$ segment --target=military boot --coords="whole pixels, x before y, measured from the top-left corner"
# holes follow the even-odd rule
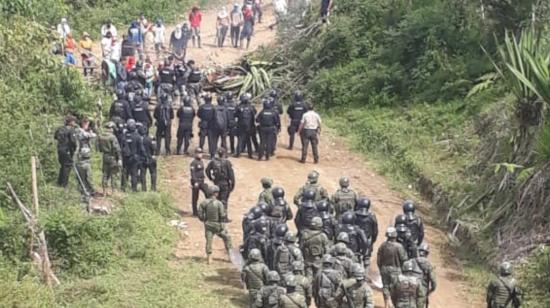
[[[207,254],[207,264],[210,264],[211,262],[211,254]]]

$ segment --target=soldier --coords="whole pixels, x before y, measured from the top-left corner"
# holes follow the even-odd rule
[[[314,202],[315,195],[313,189],[308,189],[304,191],[303,198],[304,199],[300,207],[297,212],[295,219],[295,223],[297,230],[298,228],[299,235],[305,230],[311,228],[312,220],[316,217],[320,219],[322,224],[322,220],[320,218],[320,215]]]
[[[500,276],[492,278],[487,288],[487,295],[486,300],[488,308],[517,308],[521,306],[521,299],[522,291],[517,287],[517,282],[512,275],[513,271],[512,265],[508,262],[503,262],[500,266]]]
[[[261,184],[263,189],[258,198],[258,202],[264,202],[268,204],[268,205],[273,203],[273,199],[272,190],[273,180],[269,178],[265,177],[261,179]]]
[[[195,151],[195,156],[193,160],[190,165],[190,171],[191,179],[190,179],[192,191],[192,206],[193,216],[198,216],[197,205],[198,200],[199,196],[199,192],[202,191],[206,199],[208,196],[208,186],[205,182],[204,163],[202,159],[203,153],[201,148],[197,148]]]
[[[117,99],[112,104],[110,109],[109,116],[111,119],[115,117],[119,117],[125,122],[132,117],[129,101],[126,99],[126,95],[123,89],[117,89],[116,92]]]
[[[91,128],[89,120],[85,117],[81,122],[81,127],[76,131],[77,147],[77,158],[76,167],[77,179],[80,183],[79,187],[85,195],[95,195],[95,190],[92,183],[92,169],[91,165],[92,149],[92,140],[96,138],[96,135]]]
[[[419,276],[421,283],[421,293],[418,299],[418,307],[425,307],[426,305],[427,299],[432,292],[435,291],[437,285],[436,282],[436,276],[433,267],[427,258],[429,253],[429,248],[427,243],[422,243],[419,247],[419,255],[416,259],[412,259],[416,262],[415,273],[419,272]]]
[[[390,293],[390,286],[395,277],[401,273],[401,268],[403,264],[407,259],[407,255],[405,250],[401,244],[397,242],[397,232],[395,228],[389,227],[386,232],[387,240],[379,247],[377,255],[377,263],[383,283],[383,292],[385,307],[389,307]]]
[[[341,274],[333,268],[335,261],[333,257],[327,254],[323,256],[322,263],[324,268],[315,275],[313,283],[313,292],[316,308],[337,308],[338,304],[335,299],[336,291],[342,280]]]
[[[268,260],[267,252],[269,241],[268,224],[267,219],[261,218],[254,222],[254,232],[248,236],[246,241],[243,247],[243,256],[247,259],[248,254],[251,250],[255,248],[260,250],[263,260]]]
[[[150,138],[145,127],[140,125],[138,128],[138,133],[140,134],[142,147],[140,151],[140,170],[139,175],[143,192],[144,191],[147,191],[147,171],[149,171],[151,179],[151,190],[156,192],[157,172],[157,167],[156,154],[159,152],[155,152],[158,148],[155,143],[155,141]]]
[[[332,243],[334,241],[336,234],[337,220],[329,213],[329,204],[327,200],[322,200],[316,203],[316,207],[322,220],[323,224],[323,231],[327,236]]]
[[[367,250],[368,246],[368,241],[366,236],[362,229],[354,225],[355,217],[354,212],[346,212],[342,217],[341,223],[338,225],[336,233],[338,238],[339,234],[343,232],[347,233],[350,241],[349,248],[353,251],[358,262],[362,262]]]
[[[337,253],[336,246],[341,243],[345,245],[346,250],[345,251],[345,256],[355,262],[357,261],[356,258],[355,253],[349,248],[350,244],[350,241],[348,233],[344,232],[340,232],[336,238],[336,241],[334,245],[330,248],[328,252],[331,256],[336,257]]]
[[[279,302],[279,308],[307,308],[306,301],[304,296],[298,292],[296,292],[297,282],[294,275],[290,274],[285,277],[286,294],[282,295]]]
[[[198,112],[198,118],[200,119],[199,126],[200,131],[199,132],[199,147],[204,149],[204,147],[208,133],[209,122],[213,120],[215,113],[214,107],[212,104],[212,98],[209,94],[203,95],[204,104],[200,105]]]
[[[243,242],[246,242],[249,235],[253,232],[254,228],[254,223],[261,218],[267,219],[262,210],[257,206],[251,208],[248,214],[244,217],[242,222],[243,238]],[[269,264],[266,259],[266,262],[269,266]],[[281,239],[282,241],[282,237],[281,235]]]
[[[353,260],[347,256],[347,246],[343,243],[339,243],[333,246],[334,250],[335,256],[333,256],[335,259],[335,263],[334,268],[339,271],[342,275],[342,277],[346,279],[351,277],[353,273],[353,265],[355,264]]]
[[[296,292],[300,293],[301,295],[305,297],[307,308],[311,305],[312,296],[313,296],[312,284],[312,280],[305,275],[305,267],[303,261],[294,261],[292,264],[292,273],[294,276],[297,284],[296,288]]]
[[[316,202],[320,201],[324,199],[329,199],[327,190],[318,184],[319,173],[317,171],[313,171],[308,174],[308,180],[306,184],[302,186],[294,197],[294,204],[299,207],[301,206],[303,192],[307,189],[313,189],[315,193],[314,201]]]
[[[276,110],[273,109],[273,102],[268,99],[264,99],[262,103],[263,103],[263,110],[261,110],[256,119],[256,121],[259,125],[260,137],[260,148],[258,160],[262,160],[265,155],[267,161],[274,152],[274,145],[276,141],[277,134],[280,130],[281,125],[279,115]]]
[[[219,141],[221,140],[221,147],[226,149],[226,140],[225,136],[228,128],[228,124],[227,111],[225,105],[225,98],[222,96],[217,96],[217,104],[214,108],[214,112],[213,117],[208,123],[208,137],[210,157],[214,157],[217,150]]]
[[[244,283],[249,293],[249,299],[250,307],[255,302],[257,293],[267,282],[267,277],[269,270],[267,266],[262,262],[261,252],[257,249],[252,249],[249,254],[248,258],[247,263],[243,268],[241,275],[241,279]]]
[[[279,307],[279,303],[282,295],[286,294],[286,290],[278,285],[280,281],[280,277],[278,273],[274,271],[270,271],[267,275],[267,284],[265,285],[257,292],[255,301],[253,307],[258,308],[268,308]]]
[[[345,279],[338,287],[335,294],[335,300],[339,303],[339,307],[346,308],[374,308],[373,292],[365,280],[365,269],[359,264],[354,264],[353,269],[353,275],[349,279]]]
[[[330,244],[329,240],[322,230],[322,221],[320,217],[314,217],[311,221],[311,225],[310,229],[304,229],[301,234],[300,239],[300,246],[303,252],[306,269],[306,274],[310,277],[315,276],[321,267],[322,256],[328,251]]]
[[[230,194],[235,188],[235,178],[233,168],[231,163],[225,156],[226,152],[224,148],[220,148],[218,151],[218,157],[211,160],[208,165],[206,169],[206,175],[213,183],[219,187],[220,191],[220,200],[223,204],[227,212],[228,206],[228,201]]]
[[[67,116],[64,122],[64,126],[59,127],[55,132],[54,138],[57,140],[57,151],[60,168],[57,183],[59,187],[66,187],[68,184],[70,171],[74,164],[73,160],[74,154],[77,148],[77,142],[75,129],[76,123],[76,118],[72,116]]]
[[[405,201],[403,205],[403,211],[406,218],[405,223],[411,233],[411,239],[417,246],[421,244],[424,238],[424,228],[422,220],[419,216],[415,215],[415,207],[413,201]]]
[[[300,162],[305,163],[306,161],[308,149],[309,144],[311,143],[312,150],[314,159],[314,163],[319,163],[319,154],[318,152],[319,136],[321,132],[321,119],[318,113],[315,112],[313,104],[309,103],[307,112],[303,114],[298,131],[301,137],[302,141],[302,153]]]
[[[226,101],[225,105],[227,113],[228,123],[228,128],[227,135],[229,139],[229,146],[232,155],[236,153],[236,147],[238,143],[237,137],[238,135],[237,112],[237,106],[234,100],[233,93],[229,91],[225,93],[225,97]]]
[[[239,157],[242,151],[246,148],[248,152],[248,157],[252,159],[252,143],[253,137],[255,133],[255,129],[254,120],[256,116],[256,109],[250,104],[251,97],[251,93],[245,93],[241,95],[240,100],[241,102],[237,108],[236,112],[236,116],[237,120],[239,137],[238,138],[238,145],[236,153],[236,157]]]
[[[99,135],[97,144],[99,151],[103,154],[102,163],[102,184],[103,194],[106,195],[107,193],[106,189],[109,181],[111,182],[111,193],[114,193],[115,184],[114,183],[114,176],[122,166],[121,148],[115,134],[114,136],[115,123],[110,121],[105,124],[105,130]]]
[[[195,109],[191,105],[192,99],[188,96],[183,97],[183,105],[177,112],[177,116],[179,120],[179,124],[177,134],[177,154],[181,154],[182,143],[184,147],[183,153],[187,155],[190,153],[188,151],[191,139],[193,136],[193,121],[196,115]]]
[[[171,127],[172,121],[174,117],[174,112],[169,99],[167,93],[162,93],[160,97],[160,104],[157,104],[154,111],[154,117],[156,121],[156,140],[157,142],[156,147],[156,151],[160,154],[162,138],[163,140],[164,138],[165,154],[169,156],[171,152],[170,148],[171,138]]]
[[[271,220],[273,225],[286,224],[287,220],[288,221],[294,218],[293,213],[287,201],[284,199],[285,193],[284,189],[280,187],[276,187],[272,189],[272,196],[273,200],[268,206],[268,211],[267,209],[269,219]]]
[[[358,197],[356,192],[349,188],[350,183],[348,177],[342,177],[339,181],[340,189],[338,189],[332,197],[332,204],[334,208],[336,219],[340,219],[342,214],[348,211],[353,211],[355,207]]]
[[[268,242],[266,263],[271,270],[275,270],[275,254],[278,248],[284,244],[284,240],[285,236],[288,231],[288,226],[285,224],[277,225],[271,233],[272,235]]]
[[[364,232],[367,239],[368,246],[364,256],[364,260],[363,261],[366,268],[370,265],[370,259],[373,250],[373,246],[377,239],[378,233],[378,226],[377,219],[374,213],[370,211],[371,203],[370,199],[366,197],[362,197],[357,200],[355,215],[355,225],[359,227]]]
[[[225,221],[227,221],[226,213],[222,202],[217,199],[219,194],[220,190],[217,186],[212,186],[210,189],[210,197],[200,204],[199,215],[199,219],[205,224],[205,228],[207,263],[210,264],[210,262],[212,251],[212,240],[214,235],[219,236],[224,241],[224,245],[228,256],[232,247],[231,239],[225,227]]]
[[[274,254],[274,270],[278,272],[282,276],[286,275],[292,271],[292,263],[295,261],[304,261],[302,253],[296,243],[297,240],[296,235],[291,232],[287,232],[285,235],[283,244],[278,246]]]
[[[300,122],[304,113],[307,112],[307,107],[303,100],[303,94],[299,91],[294,91],[294,100],[287,109],[287,113],[290,119],[290,124],[288,128],[289,140],[289,144],[288,149],[292,150],[294,145],[295,135],[300,125]]]
[[[391,286],[390,286],[392,301],[395,308],[415,308],[420,307],[418,304],[418,298],[420,294],[420,280],[414,276],[414,263],[411,259],[407,261],[402,264],[402,273],[397,275],[392,282]]]
[[[406,250],[409,258],[416,258],[417,254],[417,243],[413,240],[411,230],[407,227],[406,222],[407,220],[406,215],[402,214],[396,217],[395,222],[395,227],[397,231],[398,237],[398,242],[400,242]]]
[[[141,138],[138,133],[136,127],[136,121],[132,119],[128,119],[126,126],[126,130],[123,135],[123,142],[121,146],[122,150],[123,164],[123,171],[121,181],[122,190],[125,191],[128,179],[130,176],[132,191],[137,191],[138,176],[139,160],[139,150],[141,147]]]

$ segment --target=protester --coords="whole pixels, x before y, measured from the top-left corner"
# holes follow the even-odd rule
[[[197,40],[198,47],[201,48],[201,38],[200,29],[202,18],[202,14],[197,6],[194,6],[191,11],[189,15],[189,20],[191,28],[191,32],[193,47],[195,47],[195,43]]]
[[[250,44],[251,38],[253,34],[254,26],[254,16],[252,6],[247,4],[243,10],[243,21],[244,19],[242,30],[240,36],[240,47],[242,50],[243,46],[243,42],[246,38],[247,43],[246,44],[246,49],[248,49]]]
[[[76,65],[76,59],[74,55],[76,48],[77,47],[76,42],[73,38],[71,32],[66,35],[64,46],[65,54],[65,59],[64,63],[67,65]]]
[[[157,61],[159,60],[161,55],[160,53],[164,50],[165,32],[165,27],[161,19],[157,19],[152,29],[154,36],[154,44],[155,50],[157,57]]]
[[[226,37],[229,25],[229,16],[228,14],[225,6],[224,5],[218,13],[216,24],[217,34],[217,47],[222,48],[224,44],[225,38]]]
[[[111,37],[117,37],[117,30],[115,26],[113,25],[111,20],[107,20],[105,24],[101,26],[101,35],[102,37],[106,37],[108,32],[109,33],[111,34]]]
[[[241,25],[242,27],[244,21],[243,14],[238,3],[234,3],[233,8],[230,15],[231,25],[230,33],[232,46],[237,49],[239,45],[239,35],[240,37]]]
[[[57,29],[57,31],[59,35],[62,40],[65,40],[68,35],[71,34],[71,30],[70,26],[69,26],[66,18],[62,18],[60,24],[58,24]]]
[[[89,74],[93,74],[95,62],[94,64],[94,56],[92,52],[93,42],[88,33],[84,32],[81,40],[79,43],[79,47],[81,52],[83,71],[84,76],[87,76]]]

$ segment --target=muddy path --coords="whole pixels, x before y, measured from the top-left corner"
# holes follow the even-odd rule
[[[401,210],[402,200],[397,192],[392,191],[385,179],[369,169],[363,157],[348,150],[341,140],[328,130],[323,133],[320,146],[321,160],[320,164],[313,164],[310,158],[307,164],[299,164],[300,150],[299,143],[292,152],[286,149],[288,138],[285,128],[280,135],[276,158],[266,162],[242,158],[238,159],[230,158],[234,166],[236,177],[236,187],[230,198],[229,216],[233,223],[227,224],[235,248],[242,244],[241,221],[244,213],[254,204],[261,189],[260,180],[264,175],[274,179],[275,184],[285,188],[287,199],[291,204],[294,193],[305,183],[308,172],[316,169],[320,174],[320,182],[331,194],[337,189],[339,177],[346,176],[350,178],[352,187],[363,194],[369,196],[373,203],[373,209],[378,218],[381,235],[375,246],[378,247],[384,239],[384,230]],[[162,156],[159,158],[161,169],[160,179],[162,188],[169,193],[177,205],[184,220],[188,226],[188,235],[181,240],[175,249],[175,265],[183,266],[187,261],[205,262],[204,248],[205,244],[203,224],[191,216],[191,194],[188,168],[191,158],[186,156]],[[468,286],[464,278],[460,264],[453,256],[447,245],[444,233],[437,229],[427,226],[426,237],[431,247],[430,259],[436,268],[438,288],[430,298],[430,307],[456,308],[461,307],[481,307],[479,298],[472,299],[466,292]],[[234,63],[247,52],[230,47],[219,49],[214,46],[216,8],[204,11],[203,29],[203,49],[188,48],[188,59],[195,59],[200,66]],[[220,239],[215,239],[212,268],[217,272],[217,277],[207,277],[218,282],[219,292],[224,292],[236,306],[243,306],[246,292],[240,286],[238,269],[226,260],[223,244]],[[262,44],[267,44],[274,41],[276,32],[268,30],[268,26],[274,19],[270,6],[266,6],[264,14],[264,23],[257,24],[250,51]],[[377,292],[375,300],[377,307],[383,307],[382,295]],[[175,143],[175,132],[172,141],[174,153]],[[191,152],[199,141],[194,140]],[[377,264],[375,258],[371,264]]]

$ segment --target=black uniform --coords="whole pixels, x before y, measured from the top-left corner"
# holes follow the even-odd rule
[[[139,154],[142,147],[141,137],[136,130],[131,131],[125,130],[123,137],[122,149],[123,163],[123,173],[121,179],[121,185],[123,190],[125,190],[127,185],[128,177],[130,177],[131,181],[132,190],[137,192],[138,174],[138,170],[141,158]]]
[[[214,110],[212,119],[208,123],[208,140],[210,157],[214,157],[217,150],[219,140],[221,140],[221,146],[226,149],[226,139],[224,138],[227,131],[228,124],[227,113],[225,106],[221,105],[214,106]]]
[[[214,184],[218,186],[220,190],[219,192],[218,199],[223,203],[227,213],[229,195],[233,190],[235,186],[235,178],[233,169],[232,165],[230,161],[224,158],[213,158],[209,163],[206,169],[206,174],[209,179],[214,182]]]
[[[200,83],[202,79],[202,75],[201,71],[197,68],[192,68],[188,70],[187,75],[187,91],[189,95],[193,97],[198,98],[199,95],[201,91],[201,85]]]
[[[272,155],[274,151],[274,146],[277,135],[277,133],[280,129],[280,120],[278,112],[272,108],[263,109],[257,116],[256,121],[259,125],[260,135],[260,143],[259,159],[261,160],[264,155],[268,161],[271,154]]]
[[[137,123],[141,123],[142,124],[148,129],[151,125],[153,121],[153,120],[150,113],[148,109],[148,101],[143,99],[141,96],[137,96],[134,98],[134,102],[131,106],[132,112],[132,117]]]
[[[348,248],[352,250],[357,257],[358,260],[362,261],[367,252],[368,244],[368,240],[365,234],[361,229],[356,226],[347,224],[341,224],[337,227],[336,234],[336,239],[340,233],[345,232],[348,234],[350,241]]]
[[[157,130],[156,131],[157,149],[157,153],[160,153],[161,142],[164,137],[165,150],[166,154],[170,154],[171,132],[171,124],[174,117],[174,112],[172,106],[168,100],[164,100],[155,107],[154,113],[154,117],[156,121]]]
[[[155,153],[155,143],[147,134],[141,138],[141,142],[140,155],[141,156],[140,163],[140,170],[139,175],[143,191],[147,191],[146,176],[147,178],[147,171],[149,171],[151,179],[151,187],[152,191],[156,191],[157,171],[157,163],[154,157]]]
[[[131,111],[129,102],[125,99],[116,99],[111,106],[110,110],[109,115],[111,119],[114,117],[118,117],[124,121],[125,123],[128,119],[132,118],[132,113]]]
[[[74,128],[67,126],[62,126],[56,130],[54,137],[57,141],[57,147],[58,159],[60,167],[57,184],[62,187],[67,187],[69,178],[70,171],[74,164],[73,159],[77,147],[77,143],[76,134]]]
[[[192,190],[192,208],[194,216],[198,216],[197,204],[200,190],[202,191],[206,199],[208,196],[208,186],[205,182],[205,171],[204,164],[202,160],[194,159],[190,165],[190,170]]]
[[[176,88],[179,92],[179,94],[182,98],[184,96],[184,92],[186,92],[187,77],[187,69],[185,65],[179,65],[181,64],[175,66],[175,84]]]
[[[173,93],[173,89],[175,82],[175,78],[176,74],[174,70],[170,67],[169,66],[165,66],[158,72],[159,80],[159,86],[160,88],[157,94],[159,98],[162,93],[167,93],[170,97]]]
[[[248,151],[248,156],[252,159],[252,140],[255,133],[255,125],[254,121],[256,114],[256,108],[249,103],[241,103],[237,108],[236,116],[238,120],[238,145],[236,155],[239,156],[242,151],[244,151],[245,146]]]
[[[177,115],[179,120],[179,124],[177,134],[177,153],[180,154],[182,144],[184,143],[184,153],[188,154],[188,150],[190,143],[190,141],[193,136],[193,121],[196,114],[195,110],[192,106],[188,105],[184,105],[178,110]]]
[[[208,132],[209,122],[213,119],[214,115],[214,107],[211,102],[211,100],[206,100],[205,104],[200,106],[198,112],[198,116],[200,120],[199,125],[200,130],[199,135],[200,139],[199,140],[199,147],[204,149],[204,146]]]
[[[236,114],[237,112],[237,107],[233,99],[229,99],[225,105],[227,113],[228,122],[228,126],[227,135],[229,138],[229,142],[231,154],[235,154],[235,147],[238,143],[237,139],[238,135],[238,127]]]
[[[312,221],[314,217],[320,217],[320,213],[317,209],[313,201],[307,199],[298,209],[297,213],[295,217],[295,224],[297,229],[300,234],[305,229],[309,229],[312,225]]]
[[[295,136],[300,124],[303,114],[307,111],[307,107],[305,103],[301,101],[296,101],[289,105],[287,110],[287,114],[289,115],[290,120],[290,124],[288,128],[289,140],[289,148],[292,149],[294,144]]]
[[[374,244],[377,239],[378,233],[378,225],[376,217],[373,212],[369,212],[365,213],[361,211],[356,211],[355,218],[355,225],[359,228],[364,232],[368,242],[368,249],[366,252],[365,257],[370,258],[372,253]]]

